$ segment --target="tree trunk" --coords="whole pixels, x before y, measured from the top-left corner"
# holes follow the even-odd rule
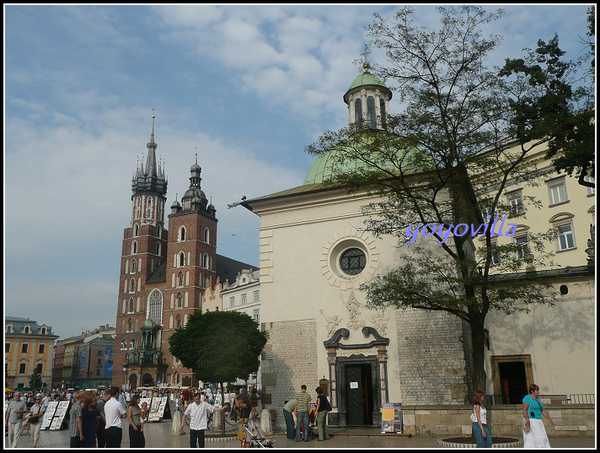
[[[484,349],[485,348],[484,327],[484,317],[477,317],[476,319],[472,319],[470,324],[472,337],[472,348],[473,370],[473,387],[469,396],[471,400],[473,391],[477,390],[486,391],[486,381]]]

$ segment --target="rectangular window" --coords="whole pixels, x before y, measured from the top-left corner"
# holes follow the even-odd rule
[[[553,183],[549,185],[550,199],[550,205],[554,205],[568,201],[566,186],[564,180]]]
[[[40,344],[38,350],[38,354],[44,354],[45,352],[45,344]]]
[[[10,351],[11,347],[10,349],[11,344],[9,343],[5,343],[5,353],[10,353]]]
[[[591,196],[595,194],[595,187],[587,187],[587,190],[588,196]],[[587,182],[595,183],[595,179],[593,176],[589,176],[589,175],[584,177],[584,180]]]
[[[253,290],[253,301],[255,302],[259,302],[260,300],[259,290],[255,290],[254,292]]]
[[[230,307],[234,307],[235,305],[235,296],[231,296],[229,300],[230,302]]]
[[[19,374],[25,374],[26,372],[26,363],[20,363],[19,368]]]
[[[21,353],[24,354],[28,353],[28,345],[29,344],[26,343],[22,344],[22,349]]]
[[[501,264],[500,256],[497,249],[497,244],[493,243],[492,245],[491,243],[491,257],[490,266],[496,266]]]
[[[43,365],[42,363],[38,363],[35,372],[39,374],[42,374],[43,372]]]
[[[562,225],[557,227],[558,237],[558,245],[560,251],[575,248],[574,241],[574,237],[571,224]]]
[[[241,302],[242,304],[246,304],[247,302],[247,293],[246,295],[245,293],[241,295]]]
[[[510,208],[510,212],[511,216],[516,216],[524,214],[525,212],[522,195],[521,191],[508,195],[508,201]]]
[[[517,260],[523,260],[529,252],[527,236],[520,236],[522,237],[517,237],[515,238],[515,242],[517,246],[516,257]]]
[[[253,318],[256,322],[260,322],[260,320],[259,309],[255,309],[254,311],[253,309]]]

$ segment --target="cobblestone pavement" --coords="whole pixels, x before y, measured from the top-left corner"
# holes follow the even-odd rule
[[[333,438],[322,442],[315,440],[307,442],[296,442],[289,440],[281,433],[275,434],[274,448],[303,448],[362,449],[384,449],[388,448],[413,449],[440,449],[437,438],[431,437],[410,437],[401,435],[389,434],[382,435],[377,428],[329,428]],[[170,419],[159,422],[146,424],[144,431],[146,442],[146,449],[174,449],[189,448],[189,435],[186,427],[184,435],[171,436],[172,423]],[[69,445],[69,431],[64,429],[59,431],[42,431],[38,447],[44,449],[66,449]],[[595,437],[586,437],[564,438],[551,438],[550,442],[553,448],[584,449],[594,449],[596,445]],[[228,449],[236,449],[240,447],[240,443],[235,437],[237,433],[230,432],[230,437],[220,439],[208,437],[206,441],[206,448],[213,449],[221,448]],[[25,435],[18,440],[18,448],[31,448],[32,444],[31,436]],[[126,423],[124,423],[123,436],[121,448],[129,448],[129,437]]]

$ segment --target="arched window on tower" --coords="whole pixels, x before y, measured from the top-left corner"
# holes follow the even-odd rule
[[[137,271],[137,261],[134,257],[131,262],[131,273],[136,273]]]
[[[136,288],[136,284],[135,279],[132,278],[130,281],[130,293],[134,293]]]
[[[204,233],[204,242],[209,243],[210,241],[210,232],[209,228],[205,228]]]
[[[176,328],[180,328],[181,326],[181,317],[178,315],[177,314],[175,325]]]
[[[152,218],[152,199],[153,198],[149,197],[147,199],[147,213],[146,217],[148,218]]]
[[[158,325],[162,325],[162,313],[163,299],[162,294],[159,289],[155,289],[149,294],[148,309],[147,318],[154,322],[154,323]]]
[[[160,242],[158,242],[156,246],[156,253],[159,257],[161,255],[162,247]]]
[[[375,100],[373,96],[369,96],[367,99],[367,106],[368,118],[369,126],[371,129],[375,129],[377,124],[376,121],[376,107]]]
[[[385,100],[382,98],[380,98],[380,108],[381,122],[381,126],[384,131],[387,127],[386,109],[385,104]]]
[[[181,226],[178,233],[178,242],[185,241],[186,237],[186,230],[184,226]]]
[[[133,313],[135,310],[135,306],[133,297],[132,299],[131,297],[128,303],[128,313]]]
[[[136,237],[139,235],[139,224],[136,223],[134,226],[134,230],[133,234],[135,238]]]
[[[205,253],[205,254],[202,255],[202,267],[204,268],[208,268],[209,266],[209,255]]]
[[[362,111],[362,103],[361,99],[357,98],[354,103],[355,117],[355,121],[360,124],[363,120]]]
[[[180,252],[178,256],[178,265],[181,267],[185,266],[185,256],[184,252]]]
[[[176,308],[182,308],[183,306],[183,298],[180,292],[177,296],[176,301]]]
[[[183,273],[180,272],[178,275],[177,280],[177,285],[178,287],[182,287],[184,286]]]
[[[133,241],[131,247],[131,254],[136,254],[137,252],[137,241]]]

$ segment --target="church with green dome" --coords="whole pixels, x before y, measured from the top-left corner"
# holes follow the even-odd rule
[[[383,407],[391,403],[416,404],[424,398],[448,404],[463,404],[468,390],[466,376],[469,365],[462,340],[467,333],[463,322],[447,315],[387,309],[376,311],[367,309],[360,286],[394,267],[399,251],[397,240],[392,237],[377,238],[365,228],[362,207],[375,200],[374,196],[361,192],[350,195],[342,189],[325,183],[337,172],[359,168],[360,162],[345,161],[341,167],[334,150],[322,152],[308,170],[303,185],[265,196],[246,200],[239,203],[260,217],[260,248],[261,322],[271,336],[261,363],[263,391],[274,407],[281,407],[302,384],[315,386],[317,382],[327,387],[333,411],[329,415],[329,424],[345,426],[380,425]],[[349,124],[358,123],[374,130],[385,130],[392,92],[366,65],[363,72],[352,82],[343,98],[349,112]],[[444,348],[431,348],[426,360],[447,364],[447,370],[424,386],[420,373],[422,359],[407,351],[439,335],[444,337]]]
[[[262,356],[260,374],[263,407],[279,410],[304,385],[324,388],[334,409],[327,414],[330,426],[383,426],[390,407],[402,407],[402,432],[407,434],[458,435],[471,432],[469,397],[473,392],[471,330],[466,322],[443,311],[386,308],[377,310],[368,309],[361,286],[397,268],[402,258],[416,259],[421,249],[440,250],[429,237],[419,237],[411,247],[402,246],[396,236],[376,236],[366,229],[364,207],[381,200],[377,195],[361,191],[351,193],[327,182],[339,172],[361,170],[361,162],[339,158],[337,148],[321,152],[307,172],[302,185],[237,203],[260,217],[260,258],[261,326],[270,336]],[[569,241],[576,228],[583,241],[595,216],[593,194],[587,194],[575,179],[553,173],[542,147],[530,158],[547,166],[546,179],[531,189],[512,183],[506,195],[511,206],[530,194],[543,201],[557,191],[553,187],[567,185],[572,196],[571,204],[545,204],[532,221],[523,220],[514,238],[494,238],[494,245],[527,240],[528,230],[540,232],[554,225],[566,232],[564,240],[556,244],[563,269],[543,269],[556,277],[563,298],[559,308],[535,307],[536,315],[492,313],[485,319],[489,337],[484,361],[488,378],[485,393],[503,404],[494,410],[496,436],[520,434],[520,423],[514,423],[506,404],[518,404],[533,381],[548,394],[593,393],[594,367],[585,366],[595,355],[594,330],[587,329],[576,352],[569,348],[570,337],[563,339],[538,329],[535,319],[545,319],[551,324],[576,313],[586,313],[585,318],[593,319],[595,305],[593,273],[585,265],[585,253]],[[376,131],[386,130],[392,93],[367,65],[343,96],[349,115],[349,124]],[[418,150],[397,149],[405,176],[419,181],[430,167],[427,158]],[[562,369],[577,371],[552,373],[554,363],[563,363]],[[284,421],[276,417],[277,429],[285,429]],[[357,134],[358,140],[368,140],[371,134]],[[480,247],[479,239],[473,239],[474,247]],[[549,357],[546,345],[553,351]]]

